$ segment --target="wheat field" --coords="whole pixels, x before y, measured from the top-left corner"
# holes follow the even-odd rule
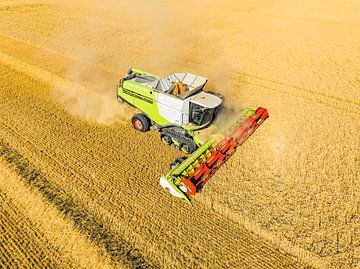
[[[360,267],[360,5],[356,0],[303,1],[268,0],[160,1],[113,1],[0,0],[0,268],[355,268]],[[161,143],[157,132],[139,133],[132,128],[130,118],[138,110],[116,102],[115,89],[118,81],[131,65],[160,75],[185,71],[210,78],[206,89],[223,94],[225,105],[236,109],[247,106],[262,106],[268,109],[270,117],[193,199],[193,207],[165,193],[157,182],[168,170],[169,163],[183,154]]]

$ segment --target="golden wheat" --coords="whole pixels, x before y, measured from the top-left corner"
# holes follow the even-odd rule
[[[4,205],[2,211],[29,217],[34,227],[42,236],[30,238],[36,251],[31,253],[18,249],[14,253],[36,262],[41,252],[51,257],[62,257],[57,262],[63,266],[92,267],[194,267],[297,268],[306,266],[317,267],[356,267],[360,258],[359,188],[360,168],[360,97],[358,73],[359,23],[356,1],[351,1],[345,6],[339,0],[326,3],[276,1],[272,3],[253,1],[231,1],[215,0],[211,5],[204,1],[151,4],[143,1],[133,4],[123,1],[109,1],[101,4],[95,1],[80,1],[76,4],[54,1],[25,1],[10,5],[0,1],[0,156],[3,162],[2,171],[12,174],[19,193],[11,189],[10,181],[0,186],[2,197],[12,196],[14,208]],[[269,109],[270,118],[213,178],[195,199],[193,208],[163,193],[157,179],[168,170],[168,163],[181,154],[160,143],[157,133],[139,134],[128,124],[134,109],[118,105],[113,95],[117,81],[130,64],[160,74],[175,71],[189,71],[210,77],[208,89],[223,93],[227,106],[261,105]],[[1,228],[13,233],[12,245],[16,244],[16,233],[3,221]],[[89,260],[70,243],[78,240],[82,251],[93,257]],[[45,237],[57,250],[38,244]],[[42,218],[51,216],[58,221],[47,224]],[[34,208],[26,207],[26,199],[33,200]],[[48,208],[44,214],[35,207]],[[61,234],[62,227],[68,232]]]

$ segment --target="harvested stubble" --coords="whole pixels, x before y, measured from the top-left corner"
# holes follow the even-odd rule
[[[0,1],[0,118],[1,158],[8,168],[0,167],[18,174],[13,178],[29,196],[39,196],[72,231],[65,236],[83,240],[82,246],[95,258],[87,263],[84,256],[70,255],[70,245],[61,247],[59,229],[40,225],[29,209],[21,209],[20,195],[12,194],[19,216],[27,215],[40,237],[32,241],[35,248],[44,237],[50,240],[33,255],[43,253],[49,258],[45,262],[57,261],[66,265],[86,268],[99,266],[160,267],[242,267],[273,268],[315,266],[356,267],[360,257],[359,187],[360,169],[360,121],[360,81],[358,77],[359,21],[356,2],[343,5],[339,2],[288,1],[262,2],[253,1],[227,2],[216,0],[211,6],[200,1],[188,5],[175,1],[160,6],[137,2],[142,8],[129,8],[129,3],[110,1],[106,4],[86,1],[73,5],[25,1],[10,5]],[[126,70],[130,64],[155,72],[188,71],[208,76],[210,80],[209,89],[221,92],[225,97],[225,103],[236,107],[249,104],[264,105],[272,116],[208,184],[200,195],[195,198],[195,208],[190,208],[181,202],[165,195],[158,185],[158,177],[167,171],[167,164],[180,154],[160,143],[156,133],[140,134],[132,130],[128,121],[135,110],[117,105],[113,93],[121,69]],[[8,196],[10,191],[1,185],[0,191]],[[153,16],[154,12],[160,12],[162,16]],[[51,244],[57,251],[48,249]],[[11,230],[3,224],[2,229]]]

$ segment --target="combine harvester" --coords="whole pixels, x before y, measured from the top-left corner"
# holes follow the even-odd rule
[[[202,91],[208,79],[188,73],[174,73],[162,78],[141,70],[130,68],[127,76],[121,79],[116,92],[118,102],[126,102],[142,111],[141,115],[137,114],[132,117],[132,123],[134,128],[142,132],[152,129],[159,131],[161,140],[170,145],[190,155],[186,157],[178,158],[170,165],[171,170],[167,175],[160,178],[160,185],[172,195],[184,199],[191,204],[189,196],[194,195],[202,189],[204,185],[217,170],[233,155],[236,150],[269,116],[267,110],[263,107],[242,109],[237,117],[220,130],[214,131],[212,124],[221,107],[222,100],[219,96]]]

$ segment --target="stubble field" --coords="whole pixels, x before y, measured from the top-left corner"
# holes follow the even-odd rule
[[[80,1],[75,4],[65,1],[0,1],[0,265],[18,268],[257,268],[355,268],[360,266],[360,41],[360,4],[355,1],[232,1],[216,0],[209,3],[205,1]],[[237,108],[250,105],[261,105],[268,109],[270,117],[213,178],[195,198],[193,207],[166,194],[158,184],[159,177],[167,172],[169,163],[182,154],[161,143],[156,132],[143,134],[131,129],[130,118],[137,110],[117,103],[114,93],[117,82],[130,65],[161,75],[177,71],[185,71],[209,77],[208,90],[219,92],[225,97],[225,105]]]

